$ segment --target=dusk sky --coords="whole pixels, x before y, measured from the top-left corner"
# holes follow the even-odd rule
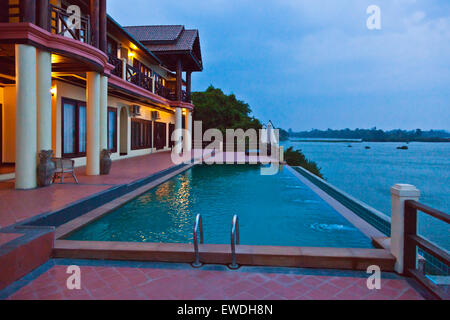
[[[108,0],[108,13],[124,26],[132,25],[181,24],[199,30],[205,71],[193,74],[193,91],[203,91],[211,84],[249,103],[255,116],[262,121],[272,120],[277,127],[294,130],[355,128],[410,129],[450,129],[450,1],[446,0],[195,0],[166,0],[162,1],[136,0]],[[366,25],[368,5],[378,5],[381,9],[381,30],[368,30]]]

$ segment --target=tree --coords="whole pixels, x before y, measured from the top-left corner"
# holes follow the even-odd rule
[[[205,92],[194,92],[192,95],[193,104],[195,105],[194,116],[194,121],[203,121],[203,130],[205,131],[209,129],[220,129],[224,134],[226,129],[237,129],[239,128],[244,130],[253,129],[257,130],[262,128],[261,122],[250,114],[252,113],[250,106],[246,103],[240,100],[238,100],[234,94],[227,95],[220,89],[216,88],[210,85]]]

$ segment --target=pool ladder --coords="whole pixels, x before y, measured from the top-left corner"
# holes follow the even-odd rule
[[[194,230],[194,242],[195,260],[193,264],[191,265],[195,268],[199,268],[203,265],[200,261],[199,252],[198,231],[199,229],[200,231],[200,243],[203,244],[204,242],[203,227],[202,218],[200,214],[199,213],[196,217],[195,221]]]
[[[204,244],[203,226],[202,217],[199,213],[195,218],[194,231],[194,246],[195,260],[192,266],[195,268],[199,268],[203,265],[200,261],[199,250],[199,238],[198,234],[200,230],[200,244]],[[229,268],[235,270],[239,268],[239,265],[237,264],[236,251],[236,245],[240,245],[239,224],[239,220],[238,215],[234,215],[232,222],[231,231],[231,248],[232,262]]]

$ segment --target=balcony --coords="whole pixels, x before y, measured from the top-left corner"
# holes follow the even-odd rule
[[[69,23],[71,15],[64,10],[58,7],[49,4],[49,9],[50,29],[51,33],[64,36],[70,38],[80,41],[87,44],[91,44],[91,39],[90,24],[89,15],[81,15],[80,20],[80,24],[76,26]]]
[[[125,64],[126,65],[125,80],[160,96],[168,100],[173,101],[177,101],[176,93],[169,88],[158,83],[154,83],[153,78],[143,73],[138,69],[130,65],[124,63],[120,58],[110,55],[108,57],[108,62],[115,67],[111,73],[116,76],[122,78],[124,77],[123,69]],[[191,102],[186,91],[182,90],[182,101],[190,103]]]

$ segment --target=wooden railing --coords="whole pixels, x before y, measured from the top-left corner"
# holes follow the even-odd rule
[[[108,58],[108,63],[109,63],[115,67],[112,71],[111,73],[121,78],[122,78],[123,74],[123,61],[118,58],[114,56],[109,55]]]
[[[126,80],[136,85],[148,90],[152,92],[153,90],[152,78],[146,75],[141,72],[136,68],[127,64],[126,69]]]
[[[64,10],[56,6],[50,5],[49,10],[50,28],[52,33],[65,36],[91,45],[90,23],[89,16],[81,16],[79,28],[75,28],[70,20],[71,15]]]
[[[448,224],[450,223],[450,215],[434,209],[414,201],[409,200],[405,202],[404,249],[404,260],[403,262],[405,274],[414,278],[430,292],[436,299],[450,299],[448,292],[427,278],[423,272],[418,271],[417,266],[417,248],[425,253],[425,255],[429,255],[433,257],[442,264],[446,269],[450,265],[448,252],[438,247],[417,234],[417,221],[418,211],[425,213]]]

